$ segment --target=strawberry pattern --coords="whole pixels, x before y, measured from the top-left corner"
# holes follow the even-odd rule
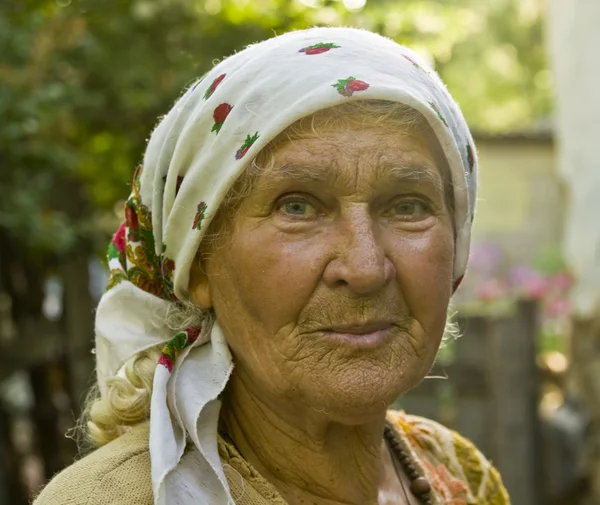
[[[349,78],[337,80],[337,83],[332,85],[341,95],[347,97],[352,96],[354,92],[363,91],[369,88],[370,85],[366,82],[359,80],[354,77],[347,77]]]
[[[257,131],[253,136],[247,135],[246,139],[242,145],[237,151],[235,155],[235,159],[238,160],[244,157],[247,152],[254,143],[260,136]]]
[[[213,114],[214,124],[211,130],[216,132],[218,134],[223,124],[227,118],[233,107],[227,103],[222,103],[214,109]]]
[[[333,43],[323,43],[321,42],[316,44],[305,47],[300,49],[299,52],[303,53],[306,55],[315,55],[324,53],[329,51],[332,49],[340,48],[341,47]]]
[[[215,79],[214,80],[206,91],[204,97],[205,100],[209,98],[215,91],[220,84],[224,79],[226,76],[226,74],[221,74]]]

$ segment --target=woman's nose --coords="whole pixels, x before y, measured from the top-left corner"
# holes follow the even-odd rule
[[[335,245],[336,253],[324,271],[324,280],[331,287],[345,286],[353,293],[364,296],[375,293],[383,288],[389,280],[395,277],[395,269],[393,263],[386,256],[381,239],[381,232],[376,227],[369,215],[357,214],[340,222],[335,232]]]

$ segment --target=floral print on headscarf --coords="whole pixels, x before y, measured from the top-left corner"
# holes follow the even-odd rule
[[[152,216],[150,210],[140,200],[140,182],[141,166],[136,171],[133,178],[132,192],[125,205],[126,220],[119,228],[113,237],[108,250],[108,258],[110,271],[107,289],[111,289],[121,282],[126,280],[148,293],[166,300],[174,300],[172,275],[175,268],[174,260],[166,256],[166,245],[163,244],[161,254],[157,255],[155,251],[155,245],[152,227]]]

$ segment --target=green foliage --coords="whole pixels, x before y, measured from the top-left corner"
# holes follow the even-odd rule
[[[474,128],[491,131],[520,129],[546,117],[550,109],[550,93],[542,37],[542,18],[538,0],[491,0],[476,3],[465,0],[369,0],[364,8],[350,12],[341,1],[321,0],[60,0],[20,1],[0,8],[0,114],[0,226],[8,230],[26,249],[64,254],[81,238],[94,239],[103,244],[115,221],[114,204],[127,196],[132,169],[141,161],[145,143],[158,117],[166,112],[182,90],[212,67],[213,62],[249,44],[290,30],[316,25],[355,25],[383,33],[419,51],[436,66]]]

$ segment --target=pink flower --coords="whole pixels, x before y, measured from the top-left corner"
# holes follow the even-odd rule
[[[533,278],[526,283],[523,287],[523,291],[524,295],[530,298],[537,300],[544,298],[548,291],[549,284],[544,278],[540,277],[538,278]]]
[[[565,272],[561,272],[556,274],[551,278],[551,282],[554,287],[560,291],[565,291],[571,288],[573,279],[569,273]]]
[[[536,271],[528,267],[522,266],[517,266],[512,269],[509,275],[511,284],[515,287],[515,289],[525,297],[538,300],[543,298],[547,295],[549,288],[549,284],[543,275]]]
[[[125,254],[125,232],[126,224],[127,223],[123,222],[115,233],[113,237],[112,241],[115,247],[121,254]]]
[[[498,279],[490,279],[481,283],[476,289],[476,295],[480,300],[488,302],[494,301],[508,296],[509,291],[506,283]]]
[[[547,308],[547,312],[549,316],[554,318],[568,315],[570,311],[570,305],[568,300],[564,298],[559,298],[553,300],[548,303]]]

